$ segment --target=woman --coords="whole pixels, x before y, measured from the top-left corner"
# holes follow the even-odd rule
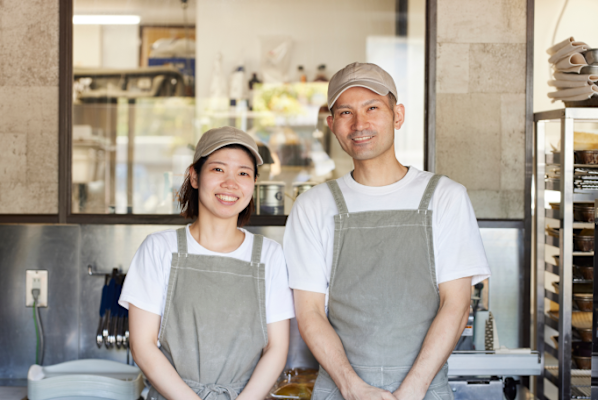
[[[150,234],[137,251],[127,275],[119,303],[129,309],[131,351],[135,361],[152,384],[148,399],[200,399],[205,400],[264,399],[286,364],[289,338],[289,319],[294,317],[293,301],[281,246],[273,241],[240,228],[249,220],[253,207],[253,194],[258,165],[263,164],[256,143],[244,132],[231,127],[222,127],[205,132],[197,145],[193,163],[188,170],[179,200],[185,217],[196,220],[183,228]]]

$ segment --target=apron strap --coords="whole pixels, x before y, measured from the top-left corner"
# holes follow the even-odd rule
[[[253,245],[251,263],[254,264],[260,264],[261,260],[262,247],[263,243],[263,236],[258,234],[254,234]]]
[[[418,212],[423,211],[424,212],[428,210],[430,201],[434,193],[440,178],[444,176],[436,174],[431,177],[425,190],[418,208]]]
[[[236,385],[232,384],[228,385],[212,384],[205,384],[190,380],[186,379],[182,380],[197,394],[204,400],[209,400],[215,395],[214,397],[219,397],[219,395],[224,394],[228,395],[230,400],[234,400],[238,397],[238,393],[243,389],[244,385]]]
[[[187,249],[187,244],[186,227],[182,227],[182,228],[177,229],[177,238],[178,252],[179,254],[183,254],[186,256],[188,252]]]
[[[326,182],[334,198],[339,214],[348,214],[348,209],[345,202],[344,198],[336,180],[331,180]]]

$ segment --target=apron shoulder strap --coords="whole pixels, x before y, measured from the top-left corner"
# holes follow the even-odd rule
[[[428,211],[430,201],[434,193],[440,179],[443,175],[436,174],[431,177],[425,190],[419,205],[418,211]]]
[[[182,227],[182,228],[177,229],[177,239],[178,253],[180,254],[184,254],[186,255],[188,253],[187,248],[187,244],[186,227]]]
[[[346,205],[345,201],[339,186],[337,180],[331,180],[326,182],[332,194],[336,204],[339,214],[344,214],[348,213],[348,209]]]
[[[253,264],[259,264],[261,261],[261,257],[263,242],[263,236],[258,234],[254,234],[253,245],[251,260],[252,265]]]

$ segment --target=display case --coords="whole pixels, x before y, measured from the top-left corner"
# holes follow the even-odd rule
[[[575,132],[577,124],[598,122],[598,109],[578,108],[568,108],[535,114],[534,194],[534,247],[536,322],[536,345],[541,359],[543,374],[536,380],[536,393],[539,399],[551,399],[556,395],[560,399],[597,398],[590,395],[595,390],[591,377],[597,376],[598,366],[594,356],[597,350],[595,309],[596,290],[593,279],[596,216],[595,212],[598,195],[598,186],[594,185],[598,172],[598,159],[583,159],[580,151],[575,151]],[[560,148],[552,142],[553,151],[548,151],[547,130],[550,124],[560,124]]]

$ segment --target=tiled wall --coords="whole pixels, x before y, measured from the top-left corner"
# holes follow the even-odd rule
[[[0,0],[0,213],[27,213],[32,214],[57,213],[58,189],[58,38],[59,34],[58,15],[58,0]]]
[[[436,171],[446,175],[466,186],[478,218],[524,218],[525,118],[526,28],[526,0],[438,0],[437,71]]]

